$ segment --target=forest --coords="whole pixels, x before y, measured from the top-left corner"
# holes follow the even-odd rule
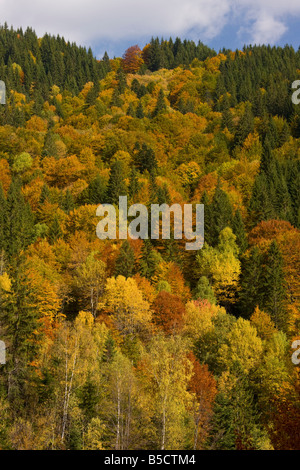
[[[130,46],[121,57],[97,59],[91,50],[47,34],[40,39],[31,28],[14,30],[6,24],[0,27],[0,79],[6,84],[6,104],[0,104],[0,340],[5,343],[6,362],[0,365],[0,449],[11,450],[300,450],[300,365],[292,361],[293,345],[300,337],[300,106],[292,103],[292,82],[300,78],[300,47],[245,46],[242,50],[213,50],[199,41],[151,38],[145,47]],[[118,207],[119,196],[127,196],[129,204],[204,204],[204,246],[201,250],[186,251],[185,240],[161,239],[100,240],[96,234],[98,205],[105,203]]]

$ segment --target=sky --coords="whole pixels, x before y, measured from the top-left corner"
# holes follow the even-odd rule
[[[95,56],[101,58],[106,50],[110,57],[121,56],[128,47],[137,44],[142,48],[153,36],[166,39],[179,37],[183,39],[200,40],[217,51],[224,47],[232,49],[242,48],[244,44],[261,44],[282,45],[289,44],[298,49],[300,42],[299,38],[300,24],[300,0],[148,0],[75,0],[0,0],[0,24],[7,22],[9,26],[26,28],[30,25],[40,37],[47,33],[63,36],[67,40],[87,47],[91,47]]]

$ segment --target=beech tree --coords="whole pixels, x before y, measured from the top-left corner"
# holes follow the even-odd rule
[[[126,73],[134,73],[138,72],[144,61],[142,57],[142,52],[138,45],[135,45],[128,48],[123,55],[123,59],[122,64],[123,68]]]

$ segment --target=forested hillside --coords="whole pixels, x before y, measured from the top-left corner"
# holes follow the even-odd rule
[[[0,105],[0,339],[6,344],[6,364],[0,365],[0,448],[5,449],[188,449],[231,450],[300,449],[300,397],[299,366],[292,362],[292,342],[300,338],[300,210],[300,106],[292,104],[292,82],[300,78],[300,50],[262,46],[216,52],[200,42],[152,39],[142,50],[135,44],[120,58],[96,60],[92,51],[49,35],[39,39],[32,29],[14,31],[5,25],[0,30],[0,79],[6,83],[6,105]],[[187,251],[183,240],[100,240],[96,234],[96,210],[100,203],[118,204],[120,195],[127,195],[129,204],[205,204],[205,246],[199,251]]]

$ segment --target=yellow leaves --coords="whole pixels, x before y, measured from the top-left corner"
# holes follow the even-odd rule
[[[87,257],[84,263],[77,267],[74,274],[74,282],[75,286],[79,289],[82,297],[86,303],[86,307],[87,307],[95,317],[99,298],[102,293],[104,289],[105,269],[105,263],[98,259],[97,258],[97,252],[91,252]]]
[[[226,343],[222,344],[219,351],[219,356],[221,359],[224,366],[228,369],[230,368],[230,364],[239,363],[244,373],[247,374],[259,364],[263,350],[262,340],[257,336],[257,332],[250,322],[241,318],[240,317],[233,326],[226,339]]]
[[[208,301],[204,300],[200,302],[198,301],[189,301],[186,305],[186,310],[184,316],[184,323],[183,332],[194,341],[196,341],[198,337],[203,335],[214,329],[213,321],[212,321],[215,316],[219,313],[226,313],[225,308],[210,304]]]
[[[2,291],[6,292],[10,292],[11,290],[11,280],[9,276],[5,271],[1,276],[0,274],[0,292]]]
[[[255,133],[250,133],[245,140],[243,144],[243,146],[240,152],[240,159],[246,159],[249,161],[260,161],[261,156],[262,152],[262,146],[259,135],[257,132],[253,132]]]
[[[184,430],[184,421],[186,417],[186,410],[192,400],[192,396],[187,389],[188,384],[193,374],[193,366],[187,355],[186,345],[182,338],[177,336],[164,337],[162,334],[152,337],[147,350],[142,356],[141,369],[146,379],[146,386],[149,396],[149,405],[153,410],[154,415],[159,424],[159,436],[160,442],[156,442],[160,449],[170,449],[181,448],[186,437]]]
[[[81,231],[86,232],[87,238],[91,239],[95,238],[96,234],[96,228],[98,221],[96,214],[97,205],[85,205],[71,211],[69,215],[68,225],[68,229],[71,233],[75,233],[77,231]]]
[[[29,130],[41,132],[46,132],[47,130],[48,124],[46,119],[42,119],[41,117],[34,115],[26,122],[26,128]]]
[[[46,223],[49,228],[56,216],[60,224],[62,232],[66,231],[65,230],[65,224],[67,220],[67,216],[65,212],[57,206],[59,205],[57,204],[53,204],[51,203],[46,200],[43,205],[41,209],[39,209],[39,219],[42,223]]]
[[[103,437],[105,430],[105,426],[99,418],[92,418],[89,424],[88,425],[87,432],[85,433],[84,442],[85,443],[84,450],[103,450],[103,446],[102,443]]]
[[[256,309],[255,310],[250,319],[251,322],[256,329],[258,333],[258,334],[263,340],[267,340],[271,338],[272,337],[276,330],[275,326],[270,317],[266,312],[260,310],[257,305]]]
[[[0,181],[2,185],[5,192],[7,192],[11,182],[11,177],[9,164],[7,160],[5,159],[0,159]]]
[[[89,312],[84,311],[80,311],[77,316],[75,320],[75,327],[80,329],[81,327],[82,329],[86,328],[89,330],[91,330],[94,324],[94,316]]]
[[[11,90],[12,97],[14,98],[15,105],[18,107],[20,107],[26,103],[26,98],[24,94],[23,93],[19,93],[15,91]]]
[[[172,262],[168,262],[162,261],[158,266],[156,274],[153,279],[156,284],[160,281],[167,281],[171,288],[171,291],[181,298],[186,302],[190,297],[190,291],[188,287],[185,282],[184,277],[180,269],[176,263]]]
[[[228,226],[220,234],[218,247],[216,249],[205,244],[201,252],[197,257],[199,263],[201,275],[211,278],[214,290],[219,299],[233,301],[241,269],[240,262],[237,257],[238,249],[235,240],[236,238],[232,231]]]
[[[135,281],[139,290],[140,290],[142,294],[144,299],[151,304],[154,300],[157,294],[157,293],[154,287],[149,280],[139,274],[135,274],[133,278]]]
[[[77,180],[80,176],[84,169],[83,165],[81,164],[76,155],[72,155],[64,158],[57,159],[53,157],[45,157],[43,160],[43,169],[45,173],[47,181],[51,184],[54,184],[59,187],[64,187],[73,182]],[[65,146],[66,145],[62,142],[58,144],[59,140],[56,144],[61,145]]]
[[[91,89],[92,89],[94,85],[93,82],[89,82],[85,84],[79,96],[81,97],[82,96],[85,100],[87,96],[87,95]]]
[[[130,172],[130,166],[132,163],[132,156],[127,152],[122,150],[118,150],[113,156],[111,161],[111,165],[117,160],[122,162],[123,164],[123,174],[125,178],[129,176]]]
[[[187,164],[183,163],[176,169],[176,173],[179,175],[181,183],[184,187],[187,187],[194,184],[199,179],[201,172],[201,170],[197,162],[192,161],[188,163]]]
[[[47,318],[47,326],[51,326],[60,312],[62,299],[60,297],[60,280],[59,276],[54,269],[53,269],[37,257],[33,257],[27,260],[27,282],[29,283],[32,290],[32,302],[39,314],[39,319]]]
[[[121,332],[134,333],[148,326],[151,320],[151,313],[148,302],[144,300],[141,292],[138,288],[135,280],[131,278],[126,279],[123,275],[116,278],[111,278],[107,279],[103,301],[99,304],[99,308],[104,309],[111,313],[115,327]]]
[[[208,196],[211,201],[212,198],[217,184],[218,178],[217,172],[212,172],[202,176],[200,179],[199,183],[195,191],[195,201],[199,201],[205,192]]]
[[[44,183],[41,178],[36,178],[36,179],[32,181],[28,184],[26,185],[22,188],[22,192],[26,200],[27,201],[28,201],[30,205],[32,210],[34,211],[38,210],[41,191],[44,185]]]

